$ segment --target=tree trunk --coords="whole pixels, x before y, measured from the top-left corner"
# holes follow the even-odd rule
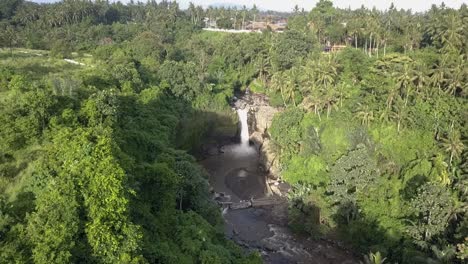
[[[355,35],[355,49],[357,49],[358,42],[357,35],[356,33]]]
[[[366,39],[365,42],[364,51],[367,55],[367,38],[365,38]]]
[[[387,42],[385,39],[384,46],[384,55],[383,55],[385,58],[386,54],[386,50]]]
[[[280,91],[284,106],[287,107],[284,96],[283,90],[281,87]]]
[[[379,58],[379,50],[380,42],[377,42],[377,54],[376,52],[377,58]]]
[[[369,43],[369,53],[368,51],[369,57],[372,57],[372,45],[373,41],[372,38],[372,34],[371,32],[369,39],[370,40]]]

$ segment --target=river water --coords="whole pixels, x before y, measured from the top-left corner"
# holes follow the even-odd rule
[[[225,222],[225,234],[244,248],[258,250],[262,255],[265,263],[279,264],[286,263],[310,263],[325,264],[338,263],[342,264],[359,263],[350,252],[337,247],[332,243],[321,240],[314,240],[294,234],[287,228],[287,202],[285,198],[272,195],[268,191],[266,180],[266,174],[261,168],[257,149],[250,145],[248,140],[247,111],[242,110],[238,112],[241,125],[241,144],[229,144],[221,147],[219,153],[211,156],[200,162],[209,173],[211,186],[218,195],[218,201],[225,203],[238,203],[244,201],[272,201],[272,203],[261,206],[250,207],[245,209],[233,210],[226,207],[222,208]]]

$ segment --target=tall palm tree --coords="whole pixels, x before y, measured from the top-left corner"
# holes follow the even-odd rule
[[[443,45],[442,51],[446,53],[453,52],[451,53],[460,54],[463,49],[464,41],[463,33],[466,29],[466,25],[458,14],[454,12],[452,12],[444,19],[444,23],[441,25],[445,25],[445,27],[436,37],[440,38],[440,40],[444,46]]]
[[[298,86],[299,80],[299,76],[300,76],[299,72],[299,68],[295,67],[294,67],[289,70],[285,72],[286,82],[286,94],[288,101],[292,101],[294,106],[296,106],[296,91],[298,90],[299,84]]]
[[[338,99],[336,91],[333,89],[327,89],[323,98],[324,102],[327,112],[327,117],[328,119],[330,114],[332,110],[333,109],[338,109],[337,102],[338,104]]]
[[[257,59],[255,63],[256,68],[257,70],[258,76],[264,85],[267,83],[268,78],[270,74],[271,68],[270,59],[268,54],[260,54]]]
[[[320,97],[312,94],[305,97],[301,105],[302,105],[304,109],[308,111],[313,110],[315,115],[317,115],[320,121],[321,119],[321,112],[324,107],[324,103],[321,97]]]
[[[281,97],[283,102],[283,104],[286,108],[286,99],[285,92],[286,82],[286,78],[284,72],[276,72],[272,77],[271,84],[271,88],[276,92],[280,92]]]
[[[399,99],[393,107],[393,111],[390,114],[390,118],[394,120],[397,124],[397,131],[400,132],[405,121],[412,121],[412,119],[410,116],[409,110],[404,101],[400,97]]]
[[[369,108],[369,105],[362,105],[360,102],[358,105],[358,112],[356,112],[356,118],[361,120],[361,124],[366,126],[370,126],[370,124],[374,119],[374,115],[373,111]]]
[[[447,84],[447,86],[445,92],[449,94],[455,95],[458,89],[465,90],[468,84],[466,81],[466,77],[468,74],[468,67],[466,67],[466,61],[462,58],[458,58],[457,61],[458,61],[456,65],[452,67],[448,71],[448,76],[450,81]]]
[[[459,158],[465,147],[461,139],[461,136],[459,131],[452,128],[451,128],[447,136],[447,137],[442,139],[442,144],[441,144],[445,151],[450,155],[449,162],[449,166],[452,166],[453,159],[455,158]]]
[[[416,89],[416,93],[420,94],[421,93],[424,95],[429,95],[427,94],[429,91],[427,85],[429,81],[429,80],[425,64],[417,63],[414,70],[413,71],[413,76],[412,81],[414,82]]]
[[[404,95],[405,106],[407,105],[409,97],[412,87],[412,83],[414,79],[413,74],[411,67],[408,63],[404,63],[402,68],[400,72],[396,75],[397,86],[400,91],[401,92],[399,93]]]
[[[439,66],[438,66],[434,69],[431,72],[430,82],[433,86],[438,88],[440,92],[441,90],[442,92],[442,86],[443,88],[447,80],[445,77],[446,73],[446,68],[441,65]]]

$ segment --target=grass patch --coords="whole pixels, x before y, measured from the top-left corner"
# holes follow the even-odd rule
[[[93,66],[93,58],[88,56],[75,54],[72,59],[85,64],[85,66],[73,64],[57,58],[50,57],[48,51],[23,49],[13,49],[13,53],[8,49],[0,49],[0,67],[10,69],[18,73],[30,76],[34,80],[39,80],[46,75],[60,73],[66,74],[82,70]]]

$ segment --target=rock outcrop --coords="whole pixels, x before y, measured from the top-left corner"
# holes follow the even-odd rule
[[[270,106],[267,97],[263,95],[253,94],[248,96],[248,104],[250,108],[249,115],[249,130],[252,131],[250,138],[257,148],[260,156],[260,162],[263,167],[269,174],[270,178],[278,178],[280,172],[279,167],[279,158],[274,145],[270,138],[269,129],[271,125],[274,115],[280,111],[280,109]]]

